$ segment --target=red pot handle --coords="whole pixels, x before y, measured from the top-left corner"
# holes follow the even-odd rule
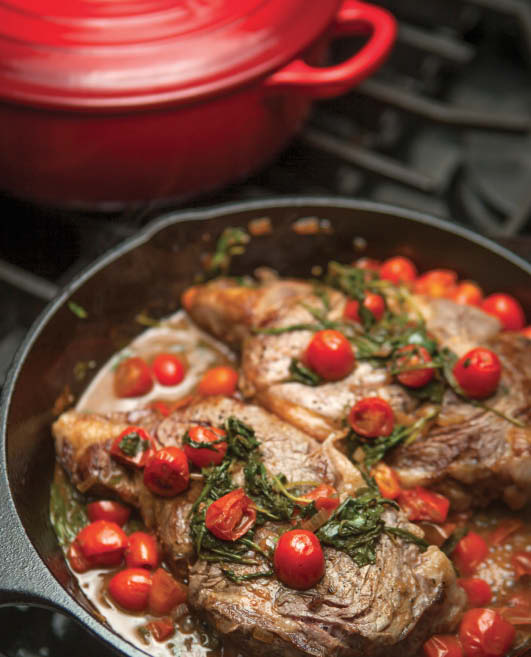
[[[392,15],[384,9],[356,0],[345,0],[336,17],[332,28],[334,36],[372,33],[368,41],[361,50],[344,62],[335,66],[322,68],[310,66],[301,59],[294,60],[284,67],[267,78],[265,84],[270,88],[294,87],[314,98],[322,98],[333,97],[344,93],[368,76],[382,64],[392,47],[396,34],[396,22]]]

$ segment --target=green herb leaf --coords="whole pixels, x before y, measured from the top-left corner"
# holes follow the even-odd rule
[[[411,542],[415,544],[420,548],[421,552],[426,551],[429,545],[425,540],[408,531],[401,528],[396,527],[386,526],[384,531],[389,535],[396,536],[406,542]]]
[[[139,451],[146,451],[150,446],[149,440],[144,440],[137,432],[133,431],[123,437],[118,445],[121,451],[128,456],[135,457]]]
[[[465,527],[460,527],[455,530],[443,543],[440,548],[448,557],[450,557],[460,540],[465,537],[469,533],[469,529]]]
[[[89,521],[86,511],[85,499],[75,488],[71,483],[61,467],[56,465],[53,482],[51,487],[50,506],[50,521],[60,544],[63,549],[67,549],[80,531]]]
[[[67,305],[70,311],[79,318],[81,319],[85,319],[89,316],[87,312],[82,306],[77,303],[73,301],[69,301]]]
[[[260,442],[256,438],[255,433],[253,428],[231,415],[225,423],[225,430],[227,435],[224,439],[228,445],[228,455],[244,461],[248,459],[249,455],[255,451],[260,446]]]
[[[291,361],[289,369],[290,377],[289,381],[302,383],[302,384],[310,386],[316,386],[322,383],[322,378],[315,372],[303,364],[300,360],[293,358]]]
[[[283,494],[282,490],[275,486],[275,480],[269,477],[265,467],[260,458],[257,454],[252,454],[244,468],[245,488],[248,495],[252,498],[256,505],[257,509],[257,525],[263,524],[268,520],[288,522],[292,516],[295,505],[293,501],[287,496]]]
[[[221,569],[226,578],[234,583],[239,584],[256,579],[263,577],[270,577],[274,575],[274,571],[271,569],[264,571],[249,573],[238,575],[232,570],[226,569]]]
[[[221,275],[225,275],[228,273],[233,256],[242,254],[245,249],[245,245],[250,241],[250,237],[246,231],[241,228],[233,227],[228,227],[222,233],[217,242],[214,254],[213,254],[206,272],[206,278],[212,278]]]
[[[182,443],[188,446],[193,449],[205,449],[216,452],[217,451],[215,445],[227,442],[224,437],[214,441],[210,442],[211,441],[203,442],[191,440],[188,429],[183,436]]]

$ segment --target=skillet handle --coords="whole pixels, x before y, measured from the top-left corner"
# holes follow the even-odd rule
[[[342,36],[371,33],[369,39],[362,49],[344,62],[334,66],[320,68],[311,66],[301,59],[296,59],[266,79],[264,84],[269,88],[295,88],[313,98],[327,98],[336,96],[346,92],[364,79],[381,65],[391,50],[396,36],[396,23],[392,15],[382,8],[356,0],[345,0],[336,15],[332,30],[334,36]]]

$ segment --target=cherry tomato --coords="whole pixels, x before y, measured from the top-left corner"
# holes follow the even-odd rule
[[[410,344],[399,348],[396,352],[394,362],[394,367],[398,370],[411,370],[401,372],[397,374],[398,381],[404,386],[412,388],[418,388],[424,386],[433,379],[435,372],[433,368],[422,368],[421,365],[431,363],[432,359],[426,348],[420,345]]]
[[[495,530],[489,535],[489,543],[492,545],[498,545],[504,543],[509,536],[523,527],[523,522],[516,518],[507,518],[509,519],[502,520]]]
[[[184,291],[181,297],[181,303],[183,307],[184,307],[186,311],[190,311],[193,304],[196,296],[200,288],[192,286]]]
[[[322,509],[333,511],[339,506],[339,499],[337,491],[332,485],[322,484],[302,496],[305,498],[314,501],[315,507],[318,511]]]
[[[114,522],[122,527],[128,520],[131,513],[131,509],[117,502],[108,500],[101,500],[87,504],[87,513],[91,522],[98,520],[106,520]]]
[[[379,273],[381,265],[380,261],[366,257],[362,257],[353,263],[353,266],[359,269],[362,269],[371,272]]]
[[[75,539],[71,544],[67,552],[67,556],[70,566],[74,571],[78,573],[82,573],[86,572],[91,569],[92,565],[84,556],[79,545]]]
[[[136,426],[129,426],[118,436],[114,439],[109,453],[117,460],[126,465],[143,468],[152,454],[156,449],[156,444],[153,438],[143,428]]]
[[[157,355],[152,364],[152,369],[155,377],[160,384],[164,386],[174,386],[180,383],[184,379],[185,368],[183,362],[178,357],[171,353],[162,353]]]
[[[277,577],[288,587],[299,590],[306,590],[317,584],[324,574],[325,564],[321,545],[315,534],[307,530],[296,529],[284,533],[277,542],[274,554],[274,566]]]
[[[254,524],[256,520],[256,509],[253,502],[245,493],[243,488],[239,488],[223,496],[217,500],[211,503],[206,512],[205,521],[206,527],[217,537],[223,540],[230,541],[235,541],[246,533]]]
[[[132,357],[121,361],[116,368],[114,375],[114,391],[116,396],[122,398],[139,397],[148,393],[153,388],[153,382],[150,369],[146,362],[141,357]]]
[[[409,258],[400,256],[396,256],[384,261],[380,269],[380,277],[383,279],[388,280],[395,284],[405,284],[412,283],[417,276],[417,269],[414,263]]]
[[[382,296],[371,292],[366,292],[363,304],[373,315],[376,321],[379,321],[385,313],[385,301]],[[343,317],[360,323],[361,321],[359,314],[359,302],[356,300],[348,300],[344,308]]]
[[[93,566],[116,566],[120,564],[122,560],[124,552],[127,546],[127,536],[117,523],[105,520],[98,520],[88,525],[81,530],[76,537],[76,541],[84,557]]]
[[[394,426],[394,414],[392,409],[388,402],[379,397],[367,397],[358,401],[351,409],[348,418],[349,423],[353,430],[360,435],[369,438],[375,438],[381,436],[388,436],[392,433]]]
[[[483,291],[477,284],[471,281],[464,281],[459,283],[451,297],[454,302],[463,305],[469,305],[480,306],[483,300]]]
[[[423,647],[423,653],[424,657],[462,657],[463,654],[461,646],[457,638],[452,635],[434,635],[427,641],[425,643]]]
[[[152,569],[156,568],[159,562],[159,550],[156,539],[152,535],[139,531],[129,535],[128,540],[128,545],[125,551],[125,561],[128,568],[143,568]]]
[[[219,465],[223,460],[226,454],[228,445],[225,441],[219,442],[221,438],[226,437],[226,432],[222,429],[213,427],[195,426],[189,429],[187,433],[189,439],[192,444],[212,444],[212,447],[199,448],[187,443],[184,444],[183,449],[189,461],[197,467],[201,468],[213,465]]]
[[[397,474],[391,467],[381,461],[371,470],[371,474],[374,478],[378,486],[380,492],[383,497],[390,499],[397,499],[401,492],[400,483]]]
[[[525,337],[531,340],[531,325],[526,327],[521,330],[521,334]]]
[[[337,330],[329,329],[325,329],[315,333],[308,345],[305,354],[305,359],[308,366],[323,378],[328,381],[333,381],[341,379],[348,375],[353,369],[355,362],[354,354],[350,343],[344,335]]]
[[[230,396],[234,394],[236,390],[238,379],[238,373],[231,366],[217,366],[206,371],[201,380],[198,387],[199,393],[204,396],[210,396],[217,395]]]
[[[479,608],[466,611],[460,624],[459,636],[465,657],[503,657],[513,644],[515,633],[514,627],[499,614],[495,610]]]
[[[512,556],[511,561],[512,565],[515,570],[517,578],[519,578],[525,575],[531,575],[531,552],[521,551],[516,553]]]
[[[458,580],[459,585],[465,590],[468,600],[468,605],[471,607],[482,607],[490,603],[492,599],[492,591],[488,582],[480,578],[463,578]]]
[[[485,312],[498,318],[505,330],[513,330],[518,331],[525,327],[525,315],[522,307],[518,301],[510,295],[501,293],[496,293],[490,295],[484,299],[481,307]]]
[[[175,626],[174,622],[171,618],[167,617],[158,620],[152,621],[147,624],[147,628],[150,633],[156,641],[164,641],[171,637],[175,632]]]
[[[144,483],[149,490],[158,495],[165,497],[170,497],[178,494],[184,491],[189,485],[189,472],[188,461],[184,452],[177,447],[171,446],[159,450],[152,454],[146,464],[144,471]]]
[[[410,521],[416,521],[420,520],[441,523],[445,522],[448,512],[450,504],[448,499],[444,496],[419,486],[406,490],[402,490],[398,498],[398,503],[407,516]]]
[[[164,417],[169,416],[171,411],[170,408],[166,402],[158,400],[150,402],[147,408],[154,410],[158,413]]]
[[[140,568],[129,568],[119,572],[111,578],[108,584],[108,591],[113,600],[119,605],[128,611],[132,611],[136,612],[143,611],[147,608],[149,594],[152,584],[152,576],[147,570]]]
[[[187,587],[173,578],[167,571],[162,568],[158,568],[153,574],[152,579],[152,586],[149,593],[148,602],[149,611],[155,615],[164,615],[170,613],[172,609],[178,605],[186,602],[187,598]]]
[[[457,280],[457,275],[455,271],[444,269],[436,269],[427,272],[420,276],[415,282],[414,288],[416,293],[430,296],[435,298],[446,297],[451,297],[455,292]]]
[[[488,553],[488,547],[486,542],[481,536],[474,532],[470,532],[459,541],[452,555],[455,560],[460,571],[464,574],[472,574],[480,563],[484,560]]]
[[[482,399],[487,397],[494,393],[498,386],[501,376],[501,364],[496,354],[489,349],[478,347],[469,351],[458,360],[453,369],[453,373],[460,387],[462,388],[466,395],[474,399]]]

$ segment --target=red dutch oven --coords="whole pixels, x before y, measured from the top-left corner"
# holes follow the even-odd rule
[[[307,114],[312,98],[331,97],[345,92],[379,67],[391,48],[395,34],[395,21],[385,10],[353,0],[105,0],[9,0],[0,4],[0,188],[12,194],[51,204],[96,206],[188,197],[244,176],[275,155],[290,139]],[[342,64],[321,68],[330,41],[335,35],[371,34],[362,49]]]

